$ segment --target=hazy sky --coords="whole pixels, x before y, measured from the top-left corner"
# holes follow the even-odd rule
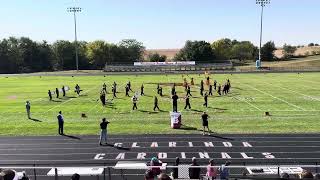
[[[217,39],[225,37],[241,40],[250,40],[257,45],[259,41],[260,15],[260,6],[255,5],[255,0],[76,0],[0,0],[0,39],[12,36],[26,36],[38,41],[45,40],[52,42],[59,39],[74,40],[73,16],[66,11],[67,7],[78,6],[84,9],[78,16],[78,39],[87,41],[100,40],[116,43],[122,39],[133,38],[144,43],[148,49],[157,48],[181,48],[187,40],[205,40],[211,42]],[[277,46],[282,46],[285,42],[293,45],[306,44],[313,42],[320,43],[320,0],[271,0],[271,4],[265,8],[263,42],[274,40]]]

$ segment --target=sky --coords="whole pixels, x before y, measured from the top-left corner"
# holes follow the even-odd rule
[[[257,46],[259,42],[260,24],[260,17],[261,7],[255,4],[255,0],[0,0],[0,39],[12,36],[20,37],[25,36],[37,41],[45,40],[51,43],[57,40],[74,40],[74,30],[73,15],[66,11],[68,7],[76,6],[82,8],[82,12],[77,15],[77,22],[78,40],[88,41],[103,40],[112,43],[117,43],[123,39],[136,39],[144,44],[147,49],[159,49],[182,48],[186,40],[204,40],[210,42],[223,38],[252,41]],[[281,46],[285,43],[293,45],[304,45],[311,42],[320,43],[320,0],[271,0],[271,4],[265,7],[264,14],[263,43],[271,40],[275,42],[277,46]]]

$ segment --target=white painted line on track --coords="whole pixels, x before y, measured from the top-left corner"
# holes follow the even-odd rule
[[[158,135],[147,137],[142,136],[138,137],[130,137],[132,136],[124,137],[108,137],[108,140],[118,140],[116,139],[122,140],[135,139],[133,140],[139,139],[137,140],[144,139],[168,139],[168,141],[175,141],[179,142],[178,138],[193,139],[199,139],[208,140],[212,141],[212,139],[220,139],[222,140],[216,142],[224,141],[228,141],[229,138],[230,140],[229,141],[235,142],[244,140],[251,141],[248,139],[302,139],[304,140],[294,141],[291,142],[309,142],[304,139],[320,139],[320,138],[319,134],[313,134],[316,136],[266,136],[252,137],[248,136],[244,136],[238,135],[240,136],[232,135],[228,136],[227,134],[225,135],[215,135],[218,136],[214,138],[215,134],[212,134],[212,136],[207,136],[189,137],[186,135],[182,134],[181,136],[177,135],[178,136],[156,136]],[[57,141],[80,141],[68,138],[55,138],[60,136],[36,136],[41,138],[22,138],[8,137],[8,139],[2,139],[7,137],[0,137],[0,141],[3,140],[28,140],[32,141],[39,140],[48,141],[52,140]],[[98,135],[95,137],[84,137],[78,136],[84,140],[97,140],[98,136]],[[147,141],[139,141],[142,142],[149,142]],[[169,140],[173,138],[176,140]],[[184,142],[186,141],[184,140],[180,140]],[[278,141],[273,141],[276,142],[280,142]],[[228,138],[228,139],[224,139],[224,138]],[[131,142],[133,141],[129,141],[127,142]],[[44,138],[47,137],[49,138]],[[43,138],[45,139],[40,139]]]
[[[119,161],[121,160],[103,158],[105,159],[101,160],[86,159],[68,160],[56,160],[58,159],[50,160],[0,160],[0,162],[40,162],[73,162],[84,163],[82,162],[88,163],[88,161],[96,162],[111,161]],[[267,160],[271,161],[278,160],[320,160],[320,158],[275,158],[271,159],[261,158],[248,159],[240,158],[232,158],[228,159],[224,158],[219,158],[211,157],[208,159],[223,160],[244,160],[248,161],[263,160]],[[132,158],[128,158],[121,161],[125,161],[132,160],[134,161],[138,161],[141,159]],[[166,158],[163,160],[174,160],[177,158]],[[140,160],[144,162],[147,160],[145,159]],[[184,158],[187,159],[192,159],[191,157],[189,158]],[[205,158],[202,159],[203,161]],[[198,160],[202,160],[200,159],[198,159]]]
[[[20,153],[14,154],[0,154],[0,156],[64,156],[83,155],[95,155],[98,153],[92,152],[86,152],[84,153],[49,153],[25,154],[18,154]],[[268,151],[268,153],[277,154],[316,154],[320,153],[320,151],[316,151],[312,152],[308,151],[304,152],[295,152],[283,151],[279,152],[275,151]],[[260,152],[254,151],[224,151],[225,153],[232,154],[236,153],[237,154],[245,152],[246,153],[255,154],[259,154],[267,152],[265,151],[258,151]],[[136,154],[142,152],[140,151],[133,151],[135,152],[129,151],[131,152],[125,152],[125,154]],[[183,152],[186,154],[196,154],[200,152],[198,151],[194,151],[190,152]],[[221,154],[221,152],[214,152],[206,151],[207,153],[212,154]],[[165,152],[168,154],[179,154],[182,152]],[[116,155],[122,152],[111,153],[109,151],[108,155]],[[153,151],[149,153],[162,153],[159,151]]]
[[[273,98],[281,101],[291,106],[301,110],[303,111],[307,111],[305,109],[289,102],[275,96],[274,96],[271,94],[258,89],[250,85],[243,83],[244,85],[252,89],[262,93],[269,96]]]

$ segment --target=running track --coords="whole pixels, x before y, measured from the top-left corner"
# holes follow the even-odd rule
[[[236,134],[222,135],[215,134],[210,136],[193,135],[121,135],[109,136],[109,145],[103,146],[98,146],[98,136],[47,136],[25,137],[0,137],[0,162],[1,166],[14,165],[12,166],[31,165],[36,164],[36,166],[75,166],[106,165],[113,166],[119,161],[139,161],[146,162],[152,157],[157,155],[162,161],[172,165],[176,156],[181,158],[182,163],[189,164],[192,157],[196,157],[201,165],[206,165],[209,159],[213,158],[218,166],[227,160],[231,161],[233,165],[293,165],[306,164],[311,165],[320,164],[320,134],[268,135],[261,134],[253,135]],[[44,176],[50,169],[37,170],[37,174],[43,176],[37,179],[51,179]],[[119,178],[119,171],[113,170],[113,179]],[[122,148],[112,146],[116,143],[122,143]],[[31,175],[33,171],[28,172]],[[128,173],[134,174],[135,172]]]

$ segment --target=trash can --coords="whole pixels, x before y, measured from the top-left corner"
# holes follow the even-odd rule
[[[182,119],[181,117],[181,113],[179,112],[170,112],[171,122],[171,128],[175,129],[179,129],[181,126]]]

